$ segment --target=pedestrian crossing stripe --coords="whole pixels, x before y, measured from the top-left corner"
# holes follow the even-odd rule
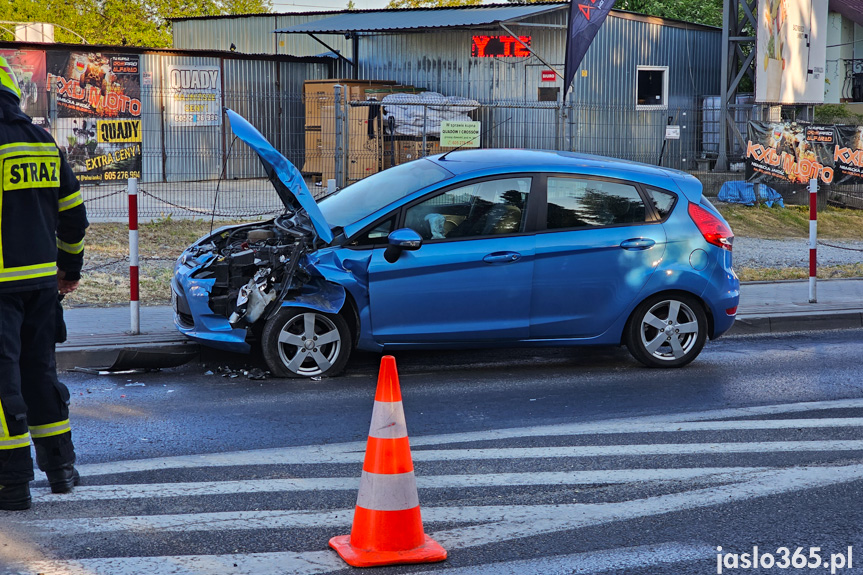
[[[434,489],[556,485],[608,485],[644,482],[686,482],[687,490],[620,501],[542,505],[423,505],[422,514],[427,533],[457,556],[458,551],[490,544],[569,531],[856,482],[863,480],[863,464],[787,467],[702,467],[642,469],[593,469],[568,472],[501,473],[466,475],[418,475],[420,497]],[[863,427],[863,417],[762,419],[750,418],[819,410],[863,408],[863,400],[844,400],[623,419],[608,421],[412,438],[414,460],[427,462],[534,458],[629,457],[646,455],[717,455],[733,453],[848,453],[863,450],[863,442],[855,440],[652,443],[515,448],[497,447],[497,441],[530,437],[722,431],[803,429],[838,431]],[[21,532],[29,531],[48,540],[73,533],[104,538],[117,533],[212,533],[315,528],[341,532],[350,527],[353,508],[336,509],[248,510],[195,513],[130,516],[118,515],[76,516],[63,513],[59,519],[27,518],[9,520],[9,527]],[[21,574],[69,575],[180,574],[194,575],[282,573],[318,575],[346,568],[333,551],[288,550],[260,553],[44,560],[35,555],[22,566]],[[68,495],[50,495],[53,505],[93,503],[101,510],[112,508],[103,501],[162,497],[225,496],[229,494],[316,491],[354,491],[360,482],[358,476],[132,485],[81,486]],[[148,473],[160,470],[262,465],[362,464],[364,443],[352,442],[336,445],[308,446],[82,465],[82,476]],[[560,558],[547,558],[474,566],[463,573],[518,573],[528,565],[535,572],[600,573],[606,565],[640,567],[655,564],[705,560],[711,556],[706,546],[667,542],[668,553],[654,556],[621,548]],[[588,571],[564,570],[568,560],[594,566]],[[36,504],[48,499],[48,489],[33,489]],[[450,448],[445,446],[467,442],[468,448]]]

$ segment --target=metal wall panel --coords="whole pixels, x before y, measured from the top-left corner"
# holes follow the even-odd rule
[[[470,43],[474,30],[443,30],[435,33],[364,36],[359,42],[360,77],[410,84],[451,95],[470,97],[493,107],[483,110],[483,130],[504,122],[483,138],[484,145],[541,148],[565,148],[650,162],[657,161],[669,115],[681,128],[681,139],[667,142],[667,157],[675,155],[691,163],[699,146],[698,111],[702,96],[717,93],[721,31],[678,23],[662,25],[657,19],[644,20],[611,14],[584,58],[567,101],[567,138],[548,129],[558,123],[554,103],[538,102],[538,87],[561,87],[562,82],[540,83],[541,72],[550,66],[562,72],[565,49],[566,9],[532,18],[531,22],[559,27],[508,26],[516,35],[531,35],[531,47],[542,59],[532,56],[525,58],[471,58]],[[668,67],[668,101],[666,110],[635,110],[636,72],[639,65]]]
[[[163,128],[165,179],[170,182],[176,181],[217,179],[221,169],[221,159],[223,151],[222,126],[172,126],[167,116]],[[168,89],[166,80],[169,65],[177,65],[190,67],[201,66],[220,66],[220,58],[203,56],[181,56],[166,54],[161,57],[161,84],[164,88],[160,93],[165,107],[171,95]]]
[[[145,135],[142,139],[142,170],[141,179],[142,183],[151,182],[160,182],[164,180],[162,142],[163,111],[161,98],[162,88],[161,55],[154,53],[142,53],[140,57],[140,62],[142,83],[141,87],[142,119],[141,133]]]
[[[223,64],[224,82],[223,102],[226,107],[230,108],[245,118],[254,126],[271,142],[277,145],[281,128],[278,84],[278,63],[270,61],[225,60]],[[230,128],[226,123],[226,148],[231,150],[226,162],[228,178],[245,178],[266,177],[255,153],[243,143],[233,138]]]
[[[173,22],[173,48],[180,49],[228,50],[233,42],[237,52],[253,54],[278,54],[298,56],[314,56],[324,54],[330,50],[305,34],[274,34],[274,30],[327,18],[326,14],[307,15],[303,14],[263,14],[238,17],[210,18],[179,20]],[[319,38],[333,49],[338,50],[347,58],[351,58],[352,44],[343,35],[321,34]]]

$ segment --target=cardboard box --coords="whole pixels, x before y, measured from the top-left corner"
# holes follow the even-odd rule
[[[302,171],[306,173],[321,173],[323,169],[322,154],[322,146],[323,144],[320,130],[307,129],[305,133],[305,160]]]
[[[374,122],[371,138],[369,133],[368,107],[348,107],[347,131],[344,143],[346,147],[347,165],[347,179],[349,183],[363,178],[380,170],[380,138],[375,129]],[[324,179],[333,178],[335,173],[335,156],[336,144],[335,121],[335,111],[334,106],[322,106],[322,120],[321,135],[323,155],[322,159]]]
[[[333,106],[335,102],[334,88],[337,84],[343,86],[348,101],[365,100],[365,89],[395,85],[394,81],[364,81],[349,79],[329,79],[325,80],[305,80],[303,91],[306,111],[305,122],[306,127],[322,127],[324,123],[321,106]]]
[[[421,138],[415,139],[404,139],[396,141],[397,162],[401,164],[423,157],[438,154],[442,152],[440,146],[439,140],[426,137],[425,147],[423,147],[423,143]]]

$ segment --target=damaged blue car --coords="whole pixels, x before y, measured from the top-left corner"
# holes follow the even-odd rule
[[[680,171],[577,153],[506,149],[456,150],[389,168],[315,202],[298,171],[246,120],[228,109],[231,128],[258,155],[286,210],[273,220],[223,227],[189,247],[177,261],[171,288],[177,329],[204,345],[245,353],[258,344],[273,375],[285,377],[333,376],[344,370],[353,349],[388,351],[403,349],[593,345],[625,345],[638,361],[650,367],[681,367],[699,355],[707,339],[721,336],[734,324],[740,285],[732,267],[732,233],[727,223],[703,195],[699,181]]]

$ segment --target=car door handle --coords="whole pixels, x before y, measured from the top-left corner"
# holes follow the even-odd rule
[[[517,261],[521,256],[521,254],[514,252],[497,252],[486,255],[483,259],[483,261],[490,264],[497,263],[508,263]]]
[[[655,240],[647,238],[633,238],[621,242],[620,247],[624,249],[631,250],[643,250],[648,249],[655,245]]]

